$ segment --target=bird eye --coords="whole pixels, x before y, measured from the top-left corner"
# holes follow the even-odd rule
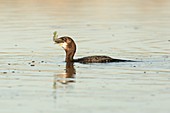
[[[62,40],[66,42],[66,38],[62,38],[64,39]]]

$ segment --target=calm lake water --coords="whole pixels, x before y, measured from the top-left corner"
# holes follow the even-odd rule
[[[0,89],[0,113],[90,113],[169,113],[170,109],[170,20],[170,0],[164,0],[93,0],[89,1],[85,0],[35,0],[0,0]],[[73,37],[77,44],[78,48],[75,58],[91,55],[107,55],[115,58],[132,59],[142,62],[111,63],[101,64],[82,64],[78,63],[72,64],[67,64],[64,62],[65,54],[63,49],[52,42],[53,31],[58,31],[60,37],[65,35]]]

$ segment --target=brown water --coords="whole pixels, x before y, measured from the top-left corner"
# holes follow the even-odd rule
[[[91,0],[90,2],[85,0],[64,0],[60,1],[50,0],[46,1],[32,0],[25,1],[21,0],[0,0],[0,89],[0,113],[64,113],[141,113],[169,113],[170,109],[170,19],[170,0],[106,0]],[[78,50],[76,54],[76,58],[91,55],[107,55],[117,58],[132,59],[141,61],[143,62],[97,64],[67,64],[64,62],[65,52],[58,46],[53,44],[52,39],[52,34],[56,29],[61,37],[63,35],[68,35],[74,38],[78,46]]]

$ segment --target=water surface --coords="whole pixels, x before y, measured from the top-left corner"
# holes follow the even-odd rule
[[[169,106],[170,102],[170,31],[169,33],[170,25],[170,1],[166,0],[142,0],[111,0],[107,1],[101,0],[100,1],[94,0],[89,1],[67,0],[58,1],[52,0],[45,1],[31,0],[27,1],[19,0],[0,0],[0,49],[0,112],[5,113],[18,113],[22,112],[29,113],[54,113],[58,112],[65,113],[69,112],[80,113],[114,113],[142,113],[168,113],[170,110]],[[77,44],[78,48],[75,58],[91,55],[107,55],[112,57],[137,60],[142,62],[95,64],[81,64],[77,63],[69,65],[64,62],[65,53],[61,48],[53,43],[52,38],[52,34],[56,29],[61,36],[67,35],[73,37]]]

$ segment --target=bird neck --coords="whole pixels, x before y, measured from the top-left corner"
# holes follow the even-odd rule
[[[65,49],[66,54],[66,58],[65,61],[68,62],[73,62],[73,58],[76,51],[76,46],[74,42],[71,43],[66,46],[69,48]]]
[[[66,53],[66,57],[65,61],[68,62],[72,62],[73,61],[74,53],[73,51],[67,51]]]

